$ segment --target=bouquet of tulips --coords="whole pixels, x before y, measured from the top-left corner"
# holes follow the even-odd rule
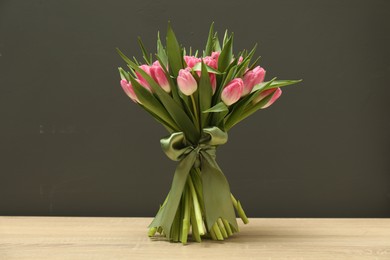
[[[202,236],[216,240],[224,240],[239,230],[236,218],[236,212],[245,224],[249,221],[239,201],[231,194],[228,182],[216,161],[216,148],[227,142],[227,132],[235,125],[258,110],[268,108],[282,95],[281,87],[299,82],[299,80],[272,80],[264,82],[265,69],[257,65],[259,59],[253,60],[256,46],[250,51],[240,51],[237,56],[233,54],[233,34],[225,33],[221,43],[211,24],[205,49],[202,53],[184,48],[180,45],[170,25],[168,25],[165,47],[157,34],[157,52],[153,57],[146,49],[139,37],[139,44],[143,55],[144,65],[135,58],[130,59],[117,49],[119,54],[127,64],[127,70],[119,68],[121,79],[120,83],[126,94],[165,127],[170,135],[160,140],[162,149],[169,158],[178,162],[170,191],[149,227],[149,236],[154,236],[157,232],[166,237],[171,241],[187,243],[189,233],[194,241],[201,242]]]

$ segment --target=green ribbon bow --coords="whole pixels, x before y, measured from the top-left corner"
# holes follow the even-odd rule
[[[161,139],[161,145],[163,150],[169,158],[175,161],[180,161],[175,171],[174,177],[169,195],[165,204],[159,211],[149,227],[162,227],[165,234],[169,237],[172,224],[174,220],[186,182],[190,172],[193,167],[200,167],[201,173],[203,191],[204,207],[207,227],[210,229],[219,218],[225,218],[238,232],[238,227],[232,202],[230,190],[228,182],[215,160],[216,156],[216,146],[227,143],[227,133],[216,127],[203,128],[204,136],[196,147],[185,143],[185,136],[183,132],[177,132],[173,133],[167,138]]]

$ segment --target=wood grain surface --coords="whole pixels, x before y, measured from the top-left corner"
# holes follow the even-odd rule
[[[170,243],[160,237],[154,238],[147,237],[147,225],[151,222],[152,218],[102,218],[80,217],[0,217],[0,260],[17,259],[378,259],[390,259],[390,219],[251,219],[248,225],[239,224],[242,232],[223,242],[205,240],[201,243],[192,242],[184,246],[179,243]]]

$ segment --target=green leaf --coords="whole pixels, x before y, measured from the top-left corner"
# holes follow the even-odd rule
[[[228,30],[225,30],[224,37],[223,38],[223,42],[221,43],[223,43],[222,47],[224,47],[226,44],[229,38],[228,35]]]
[[[254,113],[258,110],[262,108],[264,105],[268,103],[268,102],[272,97],[274,93],[272,93],[270,94],[259,102],[255,104],[255,105],[251,107],[246,109],[240,117],[240,118],[233,126],[238,123],[240,122]]]
[[[160,59],[160,65],[166,68],[167,67],[168,59],[165,48],[164,47],[162,44],[160,37],[160,33],[158,31],[157,38],[157,54]]]
[[[205,65],[202,60],[201,65],[201,76],[200,78],[198,92],[199,90],[199,103],[200,111],[204,111],[210,108],[212,99],[212,88],[208,71],[206,65]],[[207,121],[208,115],[205,115],[201,113],[200,115],[201,121],[201,128],[205,127]]]
[[[236,104],[235,103],[232,111],[227,118],[225,124],[225,129],[228,130],[233,126],[240,121],[241,121],[241,116],[252,100],[254,100],[264,89],[266,87],[272,84],[276,78],[272,79],[272,80],[267,82],[267,84],[263,85],[263,89],[259,89],[255,92],[250,92],[252,93],[244,97],[238,102]]]
[[[124,53],[123,55],[123,51],[122,53],[119,48],[116,48],[116,50],[122,59],[128,64],[133,63]]]
[[[164,91],[154,80],[154,79],[141,69],[134,63],[130,61],[132,63],[128,64],[137,72],[147,81],[158,97],[162,104],[171,116],[181,131],[183,131],[188,139],[192,144],[196,144],[200,137],[200,133],[195,126],[183,109],[177,102],[173,100],[171,96]]]
[[[138,37],[138,43],[140,46],[141,50],[143,54],[143,57],[145,61],[148,65],[151,65],[151,54],[148,52],[147,51],[141,39],[141,37]]]
[[[214,45],[213,47],[214,51],[221,52],[221,46],[219,41],[217,31],[214,36]]]
[[[207,41],[205,49],[205,56],[210,56],[213,50],[214,42],[214,27],[214,23],[213,21],[210,27]]]
[[[202,114],[203,113],[216,113],[220,112],[229,111],[229,108],[222,102],[221,102],[216,105],[206,110],[203,110]]]
[[[207,71],[207,72],[217,74],[224,74],[219,71],[205,64]],[[201,71],[202,65],[202,63],[200,62],[196,64],[195,65],[192,69],[192,71]]]
[[[256,67],[259,60],[260,60],[261,56],[257,57],[255,61],[249,66],[248,70],[251,70],[255,68],[255,65]]]
[[[167,54],[168,58],[169,68],[171,72],[174,77],[177,77],[178,73],[180,69],[183,69],[183,59],[182,52],[176,37],[171,27],[170,23],[169,21],[168,26],[166,39],[167,49]]]
[[[238,66],[238,70],[239,72],[241,71],[245,72],[245,69],[242,68],[246,68],[250,62],[250,61],[254,54],[257,48],[257,42],[253,48],[252,48],[251,52],[248,53],[250,54],[243,54],[243,58],[244,57],[242,62],[241,63],[236,66]],[[239,57],[238,55],[237,59]]]
[[[233,41],[233,37],[232,35],[224,46],[218,59],[218,67],[219,71],[224,72],[226,71],[224,70],[228,67],[232,60],[233,56],[232,51]]]
[[[152,93],[151,93],[137,82],[133,77],[130,77],[130,81],[133,87],[135,93],[137,97],[141,103],[143,107],[150,111],[159,117],[157,118],[164,122],[164,126],[165,125],[171,129],[178,131],[179,129],[166,110],[162,104],[154,97]]]
[[[263,82],[257,85],[253,88],[252,92],[254,92],[260,89],[265,90],[269,89],[282,87],[298,83],[302,81],[302,79],[298,80],[276,80],[271,83],[272,84],[267,84],[270,82]],[[263,87],[266,85],[267,85],[265,88]]]

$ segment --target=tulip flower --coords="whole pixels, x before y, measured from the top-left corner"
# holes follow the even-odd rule
[[[212,58],[213,57],[207,56],[204,59],[203,57],[203,62],[207,65],[212,68],[217,69],[217,60]]]
[[[151,75],[156,82],[160,85],[162,89],[168,93],[171,91],[171,88],[168,81],[166,76],[162,68],[159,64],[157,65],[153,64],[150,68],[150,71]]]
[[[137,72],[135,72],[137,76],[137,77],[139,80],[140,84],[151,92],[152,92],[152,89],[148,82]],[[140,68],[144,71],[150,76],[151,76],[150,66],[144,64],[144,65],[139,66],[139,68]]]
[[[140,103],[135,93],[132,85],[127,80],[123,79],[120,82],[121,85],[124,91],[134,102],[139,103]]]
[[[212,52],[211,57],[212,59],[213,57],[214,61],[215,59],[218,64],[219,55],[220,57],[220,52]]]
[[[259,83],[263,82],[265,75],[265,70],[259,66],[258,66],[253,69],[254,70],[247,71],[244,75],[243,79],[244,85],[244,90],[242,94],[242,96],[244,96],[250,93],[255,85],[259,84]]]
[[[221,98],[224,103],[228,106],[229,106],[237,102],[240,98],[243,91],[244,85],[243,80],[240,78],[235,78],[226,85],[223,90],[221,94]]]
[[[189,68],[193,68],[197,63],[201,62],[201,59],[194,56],[184,56],[184,59],[186,63]]]
[[[197,83],[195,79],[192,75],[188,69],[181,69],[179,72],[177,79],[177,83],[180,90],[184,95],[189,96],[193,94],[197,89]]]
[[[261,110],[270,106],[281,96],[282,92],[283,91],[279,88],[272,88],[274,89],[269,89],[261,92],[259,96],[253,100],[253,103],[257,103],[259,102],[270,95],[272,95],[272,96],[266,104],[261,107]]]

